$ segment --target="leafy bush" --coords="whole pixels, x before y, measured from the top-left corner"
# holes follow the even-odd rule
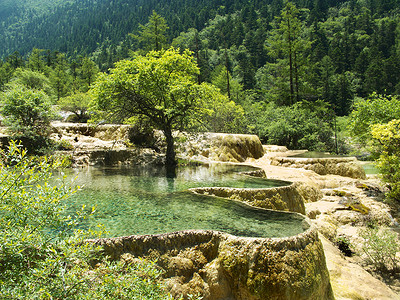
[[[373,137],[377,143],[378,152],[380,156],[377,162],[377,166],[380,172],[383,181],[389,184],[390,190],[386,195],[390,199],[400,201],[400,120],[393,120],[386,124],[377,124],[373,126],[371,132]]]
[[[368,259],[372,262],[376,269],[382,271],[399,271],[399,267],[400,267],[398,258],[396,257],[396,253],[400,251],[400,243],[397,234],[393,232],[388,229],[381,227],[377,227],[371,226],[361,230],[360,234],[365,240],[365,241],[361,248],[362,252],[367,255]]]
[[[371,140],[371,129],[373,125],[387,123],[394,119],[400,119],[400,98],[396,96],[389,96],[379,95],[374,93],[368,99],[359,99],[354,104],[354,108],[349,117],[349,132],[357,141],[366,146]]]
[[[320,110],[316,108],[317,103],[314,108],[309,108],[307,103],[298,103],[290,107],[279,107],[272,103],[266,104],[262,102],[257,102],[246,108],[247,117],[250,124],[254,124],[253,133],[257,134],[264,143],[281,145],[293,149],[304,149],[320,151],[330,151],[334,150],[334,134],[330,124],[327,120],[327,108],[323,106]]]
[[[77,93],[67,97],[61,98],[58,104],[61,109],[69,112],[73,113],[69,119],[69,121],[81,123],[86,123],[90,117],[88,112],[89,106],[91,100],[91,96],[87,93]]]
[[[51,104],[47,95],[42,91],[31,89],[21,85],[14,85],[9,87],[9,89],[4,92],[2,96],[2,104],[1,111],[2,115],[6,117],[5,122],[6,125],[10,126],[13,132],[26,133],[33,133],[37,135],[46,135],[49,125],[51,113]]]
[[[44,92],[51,97],[54,93],[50,85],[50,82],[47,76],[39,72],[27,69],[18,68],[15,72],[13,77],[8,85],[10,87],[17,84],[25,86],[27,88],[34,90],[40,90]]]
[[[63,139],[61,140],[57,142],[56,141],[56,146],[58,150],[64,150],[68,151],[69,150],[73,150],[74,148],[74,146],[70,143],[72,142]]]
[[[8,86],[8,88],[2,95],[2,104],[0,112],[5,117],[4,124],[8,126],[14,140],[21,141],[26,149],[32,154],[37,154],[42,155],[48,153],[55,145],[49,138],[50,119],[52,115],[51,108],[51,104],[49,98],[45,92],[28,88],[23,85],[16,84]]]
[[[66,215],[64,208],[64,200],[75,192],[76,188],[69,187],[63,183],[63,178],[55,179],[52,171],[63,163],[56,160],[51,162],[44,159],[38,159],[26,156],[26,152],[15,144],[11,144],[8,152],[1,152],[0,171],[0,299],[170,299],[158,281],[160,273],[152,264],[144,260],[111,262],[101,257],[101,249],[85,242],[86,238],[97,236],[102,232],[83,231],[78,229],[79,222],[90,215],[84,207],[73,216]]]

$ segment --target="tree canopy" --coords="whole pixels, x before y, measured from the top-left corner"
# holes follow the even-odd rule
[[[287,2],[280,16],[276,18],[275,28],[269,32],[269,36],[266,41],[266,46],[270,54],[275,60],[272,66],[275,74],[275,89],[279,90],[278,94],[284,104],[293,104],[301,99],[300,92],[303,81],[304,73],[303,69],[306,62],[306,52],[310,46],[310,42],[304,38],[303,25],[299,18],[299,11],[295,5],[291,2]]]
[[[32,134],[41,134],[48,129],[48,125],[50,121],[51,107],[49,98],[43,91],[32,89],[20,84],[16,84],[11,86],[4,92],[2,97],[3,103],[1,110],[2,115],[6,117],[6,124],[10,126],[14,132]]]
[[[162,131],[166,137],[167,147],[166,161],[168,165],[175,165],[175,156],[173,130],[181,128],[186,125],[194,112],[202,109],[199,101],[210,96],[207,84],[197,84],[196,77],[199,71],[190,52],[185,50],[181,55],[177,49],[171,48],[167,50],[149,52],[146,56],[137,56],[132,60],[123,60],[117,63],[114,69],[108,74],[101,74],[95,84],[93,90],[97,109],[106,112],[110,117],[127,122],[131,118],[135,116],[146,118],[156,128]]]
[[[349,129],[351,133],[357,140],[363,144],[366,144],[371,141],[371,129],[374,125],[387,123],[394,119],[400,119],[400,99],[396,96],[385,96],[374,93],[368,99],[360,99],[354,104],[354,109],[350,115]]]
[[[133,37],[137,39],[141,45],[143,49],[148,51],[152,50],[159,51],[165,46],[167,38],[166,37],[166,32],[169,28],[164,18],[158,14],[154,10],[152,14],[149,18],[149,22],[144,25],[140,24],[140,30],[138,35],[133,35]]]

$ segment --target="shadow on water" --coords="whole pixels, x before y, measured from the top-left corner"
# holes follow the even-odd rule
[[[304,218],[296,214],[271,211],[255,208],[232,200],[195,194],[188,191],[189,188],[200,187],[215,187],[266,188],[288,185],[288,182],[258,178],[241,174],[241,172],[255,171],[253,167],[216,164],[206,166],[178,167],[172,174],[165,169],[157,167],[105,168],[91,168],[79,170],[76,184],[84,186],[82,190],[69,199],[68,210],[71,214],[83,205],[87,207],[96,206],[96,212],[93,218],[86,221],[84,227],[93,227],[100,223],[105,225],[109,232],[108,236],[155,234],[193,229],[217,230],[240,236],[265,237],[280,237],[296,235],[305,230]]]

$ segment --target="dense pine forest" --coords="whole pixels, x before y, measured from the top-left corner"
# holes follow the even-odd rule
[[[99,72],[108,72],[118,61],[154,50],[166,49],[172,47],[191,50],[200,70],[197,81],[214,84],[238,106],[234,109],[244,109],[245,119],[227,128],[199,128],[203,130],[220,130],[258,134],[264,142],[284,144],[290,148],[306,148],[338,151],[338,145],[330,137],[336,128],[336,116],[347,116],[357,102],[375,93],[382,95],[396,95],[400,93],[400,0],[335,1],[329,0],[299,0],[288,3],[282,0],[229,1],[221,0],[180,0],[160,1],[124,0],[32,1],[3,1],[0,11],[0,41],[1,45],[0,88],[4,88],[23,67],[45,75],[56,102],[79,91],[86,93]],[[152,45],[154,38],[160,40]]]

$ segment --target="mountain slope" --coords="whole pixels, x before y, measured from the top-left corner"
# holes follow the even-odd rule
[[[273,9],[272,14],[276,15],[283,6],[283,0],[178,0],[73,0],[69,1],[53,0],[29,0],[21,1],[3,0],[1,4],[0,17],[0,58],[17,51],[24,55],[30,52],[33,47],[60,51],[70,54],[89,54],[105,42],[118,43],[125,38],[128,33],[137,31],[138,25],[146,23],[153,10],[165,18],[170,28],[169,35],[170,40],[189,28],[202,29],[208,21],[218,14],[223,15],[248,8],[253,11],[258,10],[270,4]],[[325,8],[335,5],[343,1],[320,0]],[[298,0],[296,3],[301,7],[310,7],[310,1]]]
[[[71,56],[82,54],[90,54],[104,44],[118,44],[131,32],[136,32],[139,24],[146,24],[153,10],[165,18],[170,28],[168,34],[169,41],[190,28],[202,29],[208,21],[218,15],[224,15],[240,11],[253,11],[268,10],[272,18],[280,13],[283,6],[283,0],[153,0],[0,0],[0,1],[0,58],[9,55],[15,51],[19,51],[23,55],[29,53],[34,47],[38,48],[64,52]],[[321,16],[325,15],[330,7],[339,7],[345,0],[293,0],[298,7],[316,11]],[[400,0],[374,0],[367,3],[372,15],[376,13],[383,15],[399,7]],[[350,0],[351,5],[358,5],[356,1]]]

